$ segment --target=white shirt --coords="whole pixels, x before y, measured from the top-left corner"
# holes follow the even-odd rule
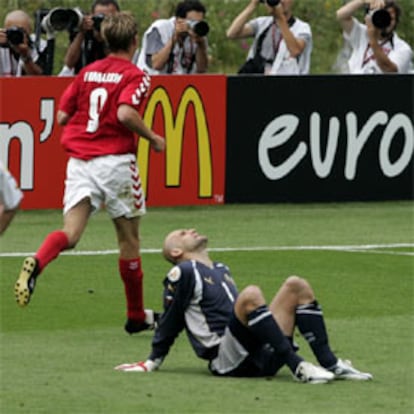
[[[168,72],[168,63],[160,70],[156,70],[149,66],[147,62],[147,55],[150,54],[148,50],[148,37],[154,30],[158,31],[161,43],[163,46],[173,37],[175,30],[175,17],[168,19],[160,19],[155,21],[145,32],[143,36],[141,50],[138,59],[137,66],[151,75],[170,73],[177,74],[197,73],[197,66],[195,60],[195,56],[198,45],[188,36],[186,37],[182,46],[176,43],[172,51],[173,60],[172,65],[172,72]],[[191,67],[189,72],[187,67]],[[192,67],[191,62],[193,62]]]
[[[19,77],[23,75],[23,69],[24,63],[20,57],[17,59],[13,54],[10,48],[0,48],[0,76],[7,77]],[[33,45],[31,49],[30,55],[34,63],[39,59],[39,53]],[[40,44],[40,51],[43,52],[47,45],[47,42],[43,39],[41,39]],[[34,45],[34,36],[33,33],[30,37]]]
[[[353,18],[353,26],[350,33],[344,32],[344,37],[349,43],[352,49],[352,52],[348,63],[350,74],[367,74],[384,73],[378,65],[369,44],[367,29],[366,25]],[[398,67],[398,73],[409,73],[410,69],[411,60],[413,56],[413,52],[409,45],[404,41],[394,32],[392,39],[387,41],[380,46],[388,57]]]
[[[267,74],[276,75],[284,75],[307,74],[310,72],[310,60],[312,48],[312,32],[309,24],[295,17],[294,23],[289,27],[294,37],[303,39],[306,45],[300,56],[295,58],[291,56],[285,41],[281,36],[280,30],[277,28],[275,31],[271,26],[264,38],[261,53],[267,60],[271,55],[273,63],[265,69]],[[263,32],[272,24],[274,20],[272,16],[262,16],[251,20],[247,23],[252,27],[255,34],[255,39],[248,53],[247,59],[252,58],[255,52],[258,39]]]

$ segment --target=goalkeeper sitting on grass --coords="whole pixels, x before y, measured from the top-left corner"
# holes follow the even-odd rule
[[[185,330],[197,356],[208,361],[210,370],[214,375],[241,377],[251,377],[274,376],[286,363],[296,380],[307,383],[325,383],[334,379],[371,380],[373,375],[358,371],[347,361],[337,358],[330,348],[321,308],[315,298],[313,290],[307,281],[297,276],[289,276],[268,306],[265,302],[264,296],[259,287],[250,285],[239,293],[227,265],[211,261],[207,248],[208,238],[192,229],[171,231],[164,241],[163,256],[174,265],[164,280],[164,311],[159,320],[152,342],[152,350],[146,362],[119,365],[115,369],[123,371],[147,372],[156,370],[160,366],[180,332]],[[320,366],[305,361],[297,353],[297,348],[292,340],[295,326],[307,340]]]

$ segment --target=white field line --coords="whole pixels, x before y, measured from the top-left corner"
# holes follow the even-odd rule
[[[356,245],[332,245],[310,246],[268,246],[246,247],[209,248],[209,251],[223,252],[232,251],[299,251],[303,250],[328,251],[338,251],[356,253],[370,253],[392,255],[401,255],[414,256],[414,252],[404,252],[385,249],[414,247],[414,243],[395,243],[393,244],[378,244]],[[71,250],[60,254],[75,256],[77,255],[84,256],[103,255],[118,254],[119,250],[111,250],[83,251]],[[26,257],[34,254],[34,252],[6,252],[0,253],[0,257]],[[161,249],[142,249],[141,253],[157,254],[161,253]]]

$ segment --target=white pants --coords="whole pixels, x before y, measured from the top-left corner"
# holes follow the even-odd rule
[[[97,157],[87,161],[73,158],[69,158],[66,174],[64,201],[64,214],[85,198],[89,198],[94,211],[99,209],[103,203],[109,215],[112,219],[120,217],[130,218],[144,215],[146,211],[145,198],[143,192],[138,168],[136,164],[136,157],[132,154],[124,154],[120,155],[112,155]]]

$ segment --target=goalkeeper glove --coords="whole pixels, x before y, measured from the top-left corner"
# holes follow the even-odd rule
[[[149,359],[144,362],[141,361],[139,362],[128,364],[122,364],[115,367],[115,370],[125,371],[126,372],[150,372],[156,370],[161,364],[161,360],[158,360],[154,361]]]

